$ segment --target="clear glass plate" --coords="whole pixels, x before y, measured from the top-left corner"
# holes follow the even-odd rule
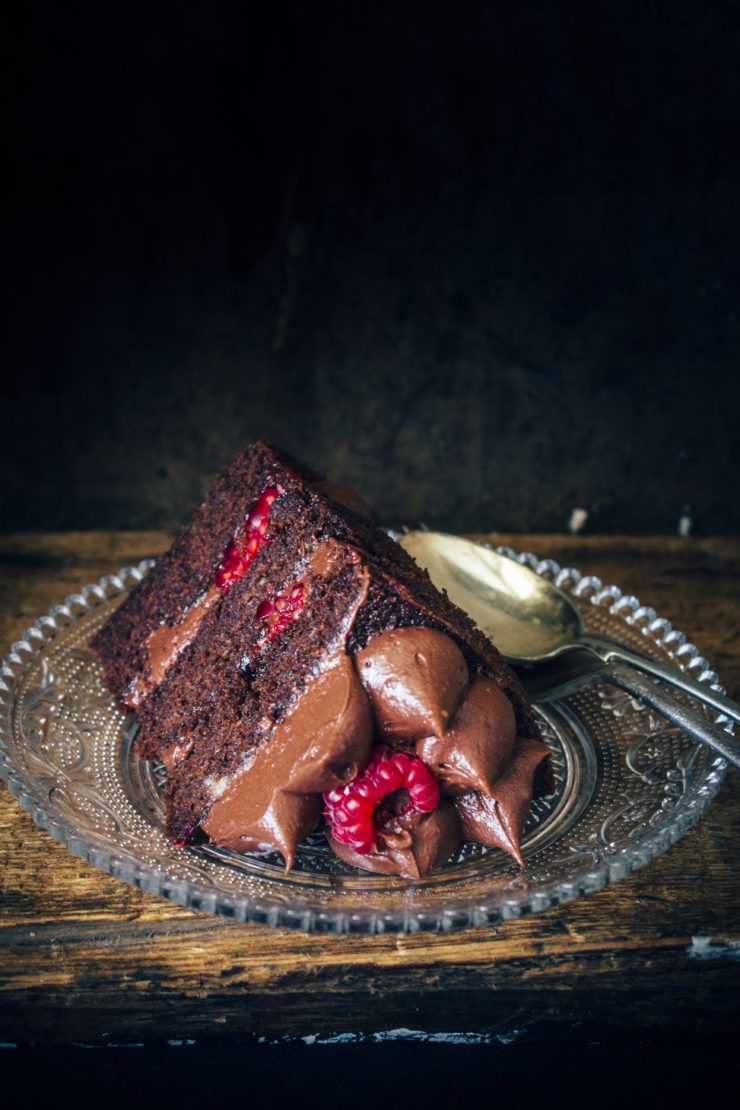
[[[358,871],[338,861],[318,832],[300,846],[294,871],[287,876],[278,855],[242,855],[207,846],[176,849],[165,835],[161,794],[166,774],[161,766],[140,761],[134,754],[135,719],[122,716],[103,682],[102,667],[87,646],[92,636],[152,563],[145,561],[73,594],[34,624],[5,658],[0,681],[0,772],[25,811],[57,840],[100,869],[142,889],[182,905],[240,920],[313,931],[374,933],[457,929],[515,918],[579,898],[629,874],[669,848],[699,819],[720,787],[726,762],[616,688],[598,685],[537,709],[543,735],[552,752],[557,787],[553,795],[535,802],[523,841],[524,872],[500,851],[465,843],[443,868],[417,883]],[[573,595],[583,615],[585,627],[675,662],[719,690],[717,677],[687,638],[636,599],[572,569],[499,547]]]

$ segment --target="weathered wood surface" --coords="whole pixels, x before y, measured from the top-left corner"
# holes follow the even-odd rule
[[[181,908],[128,887],[75,857],[33,825],[4,787],[0,791],[0,1042],[97,1042],[160,1038],[304,1035],[403,1027],[430,1030],[498,1030],[575,1027],[576,1023],[716,1033],[739,1029],[740,989],[740,776],[732,769],[708,815],[675,848],[629,879],[578,902],[492,930],[472,930],[450,935],[383,936],[372,938],[310,936],[235,924]],[[634,593],[688,634],[715,666],[732,696],[740,694],[738,542],[730,539],[683,540],[668,538],[501,536],[496,539],[595,574]],[[167,546],[164,532],[8,536],[0,540],[0,639],[8,646],[34,618],[81,585]]]

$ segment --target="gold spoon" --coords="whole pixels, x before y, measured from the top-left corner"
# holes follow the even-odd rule
[[[722,728],[711,723],[705,714],[694,709],[648,678],[657,678],[736,721],[740,721],[740,706],[680,670],[604,637],[584,632],[580,612],[568,596],[534,571],[510,558],[460,537],[434,532],[419,531],[406,534],[399,542],[419,565],[426,569],[435,585],[446,590],[451,600],[466,612],[512,664],[541,664],[532,671],[519,671],[534,700],[546,701],[594,681],[606,681],[619,686],[740,767],[740,743]]]

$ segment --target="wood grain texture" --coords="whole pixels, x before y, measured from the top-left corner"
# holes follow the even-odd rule
[[[0,792],[0,1040],[18,1042],[138,1041],[156,1038],[302,1035],[406,1027],[430,1030],[506,1030],[598,1022],[617,1027],[726,1033],[740,1027],[740,884],[736,881],[740,830],[740,776],[732,770],[706,817],[674,849],[631,878],[576,903],[497,928],[442,935],[358,937],[310,936],[241,925],[183,909],[128,887],[82,862],[33,825],[4,787]],[[715,666],[732,697],[740,692],[738,542],[731,539],[688,540],[626,537],[496,536],[495,540],[570,564],[634,593],[688,634]],[[8,646],[32,620],[79,586],[167,547],[168,535],[158,532],[7,536],[0,541],[0,638]]]

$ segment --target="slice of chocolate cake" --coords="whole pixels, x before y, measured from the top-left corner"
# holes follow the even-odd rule
[[[549,760],[520,685],[492,644],[392,539],[372,522],[358,494],[330,483],[271,446],[259,442],[235,458],[168,551],[118,609],[93,642],[119,704],[137,711],[141,726],[136,748],[141,758],[162,760],[168,772],[166,799],[169,833],[181,845],[201,836],[238,851],[277,849],[291,868],[298,842],[326,818],[328,840],[338,855],[360,867],[417,878],[445,861],[463,836],[509,851],[521,864],[520,841],[533,793],[548,789]]]

